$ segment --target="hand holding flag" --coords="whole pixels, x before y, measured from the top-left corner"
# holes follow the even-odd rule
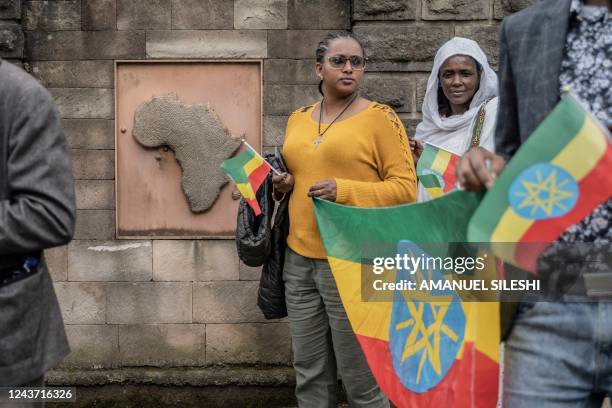
[[[221,167],[226,174],[230,177],[244,198],[253,210],[256,216],[261,215],[261,209],[257,201],[256,193],[265,180],[270,171],[274,171],[276,175],[281,174],[276,170],[247,142],[243,138],[243,142],[246,148],[241,154],[222,162]]]
[[[431,198],[437,198],[454,189],[456,182],[456,174],[455,169],[460,156],[431,144],[426,143],[417,165],[417,177]]]
[[[606,130],[570,95],[565,95],[555,108],[520,148],[489,190],[470,222],[468,234],[470,242],[511,243],[492,247],[493,251],[505,261],[528,271],[536,272],[537,259],[544,250],[571,226],[581,221],[602,203],[612,197],[612,147]]]

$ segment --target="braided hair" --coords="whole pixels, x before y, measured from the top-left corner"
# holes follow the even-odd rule
[[[342,31],[338,32],[333,32],[326,35],[319,43],[317,47],[315,55],[316,57],[316,62],[323,63],[325,54],[329,49],[330,45],[334,40],[344,38],[348,38],[352,39],[358,43],[362,51],[364,59],[365,57],[365,50],[361,42],[353,33],[346,31]],[[320,94],[323,95],[323,80],[319,81],[318,89]]]

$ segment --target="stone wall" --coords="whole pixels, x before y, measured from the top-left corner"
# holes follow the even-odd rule
[[[24,44],[24,36],[21,25],[21,0],[0,0],[0,57],[14,63],[21,64],[21,60],[23,56]]]
[[[313,56],[317,41],[330,30],[351,29],[363,39],[370,61],[364,95],[395,107],[412,135],[418,121],[427,77],[437,48],[456,34],[477,39],[495,66],[497,55],[497,32],[502,17],[534,1],[524,0],[65,0],[50,1],[0,0],[0,56],[20,62],[51,91],[57,101],[72,153],[77,193],[78,216],[75,240],[66,247],[50,250],[47,256],[56,285],[73,351],[60,370],[107,370],[125,367],[198,367],[219,364],[290,364],[290,336],[286,321],[265,321],[255,305],[259,269],[246,267],[238,261],[232,240],[115,240],[114,153],[114,59],[252,58],[264,60],[263,142],[266,148],[282,144],[286,118],[295,108],[318,100]]]

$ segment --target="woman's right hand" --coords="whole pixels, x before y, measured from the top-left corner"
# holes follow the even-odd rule
[[[286,172],[284,172],[279,175],[272,175],[272,181],[275,192],[283,194],[290,192],[293,188],[294,184],[294,179],[292,175]]]
[[[419,141],[413,138],[409,138],[409,144],[413,158],[414,164],[416,165],[424,149],[424,148],[423,144]]]

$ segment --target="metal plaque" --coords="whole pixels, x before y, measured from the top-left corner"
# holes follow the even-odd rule
[[[117,237],[129,239],[156,238],[172,239],[201,238],[233,238],[239,197],[234,186],[220,170],[219,165],[222,160],[230,157],[241,149],[239,140],[243,138],[261,152],[262,84],[262,61],[242,61],[118,61],[115,66],[116,140],[116,211]]]

